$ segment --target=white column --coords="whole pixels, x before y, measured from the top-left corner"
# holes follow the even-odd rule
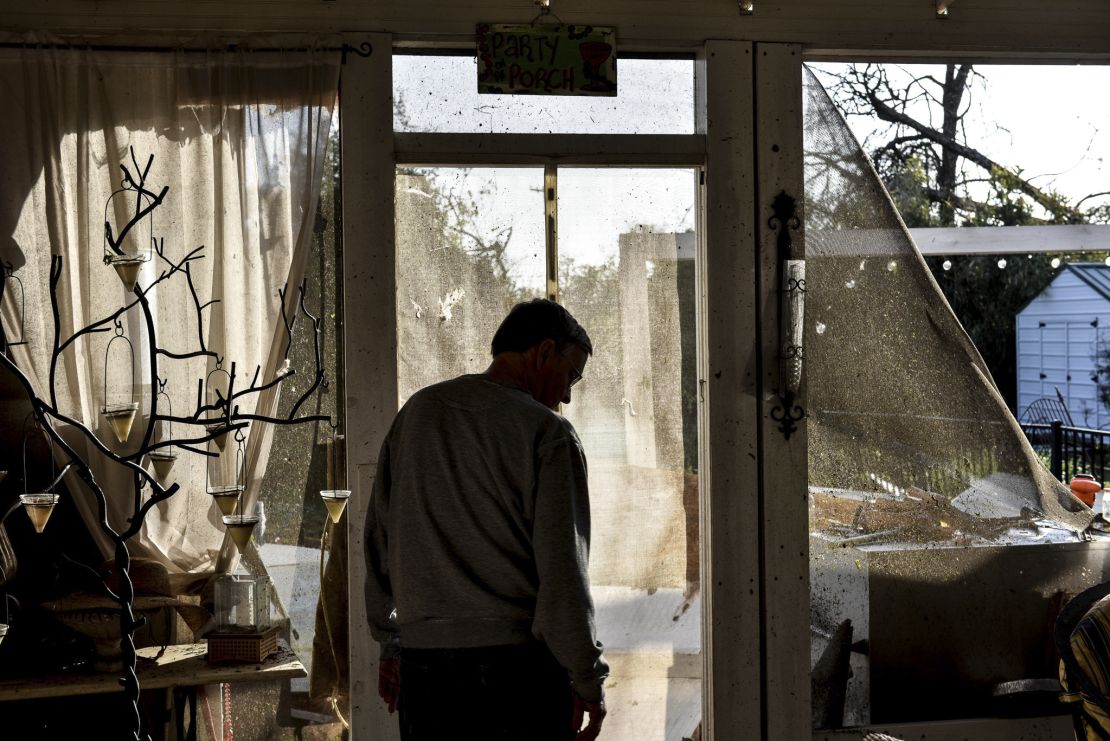
[[[367,38],[374,48],[369,59],[349,54],[341,76],[340,105],[341,119],[343,210],[344,324],[348,458],[348,478],[353,492],[348,506],[349,548],[349,607],[352,738],[386,741],[399,738],[396,716],[389,716],[377,694],[378,646],[370,637],[363,596],[366,568],[362,535],[379,447],[398,408],[397,383],[395,289],[394,178],[391,90],[391,37],[387,34],[371,34]]]
[[[705,731],[711,740],[761,739],[764,696],[761,674],[761,594],[757,446],[760,406],[757,402],[756,353],[756,294],[754,277],[757,243],[755,168],[753,158],[753,46],[748,42],[710,41],[698,66],[701,115],[707,138],[706,180],[703,194],[705,224],[699,281],[705,292],[702,304],[702,349],[699,376],[705,396],[702,440],[703,538],[704,653],[706,662]]]
[[[780,192],[796,198],[796,214],[800,220],[803,212],[802,89],[801,47],[795,44],[755,44],[755,139],[758,251],[758,300],[762,310],[760,332],[761,370],[760,387],[760,499],[763,560],[763,644],[766,740],[789,741],[811,737],[810,676],[807,434],[804,419],[787,438],[770,414],[781,403],[775,392],[780,391],[780,316],[782,274],[777,240],[780,232],[767,221],[773,216],[772,203]],[[794,257],[803,258],[804,228],[790,231]],[[804,381],[792,406],[806,408]]]

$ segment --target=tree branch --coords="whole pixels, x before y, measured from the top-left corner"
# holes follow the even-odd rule
[[[1070,222],[1081,221],[1081,216],[1076,209],[1060,202],[1059,198],[1046,193],[1013,172],[977,150],[948,137],[902,112],[894,109],[872,92],[868,94],[868,99],[880,119],[907,127],[917,132],[923,137],[972,162],[995,176],[1004,176],[1018,189],[1054,215],[1063,217]]]

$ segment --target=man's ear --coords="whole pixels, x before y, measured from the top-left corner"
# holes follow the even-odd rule
[[[535,354],[535,366],[537,369],[543,366],[555,352],[556,344],[553,339],[548,338],[534,346]]]

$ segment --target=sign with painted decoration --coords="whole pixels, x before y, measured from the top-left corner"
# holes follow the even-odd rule
[[[617,96],[616,39],[615,28],[580,25],[532,24],[479,24],[477,28],[478,92],[484,94],[512,94],[606,96]]]

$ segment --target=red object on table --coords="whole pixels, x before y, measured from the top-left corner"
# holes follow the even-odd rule
[[[1093,508],[1097,492],[1102,491],[1102,485],[1094,479],[1093,475],[1080,473],[1074,476],[1070,482],[1069,486],[1073,494],[1088,506]]]

